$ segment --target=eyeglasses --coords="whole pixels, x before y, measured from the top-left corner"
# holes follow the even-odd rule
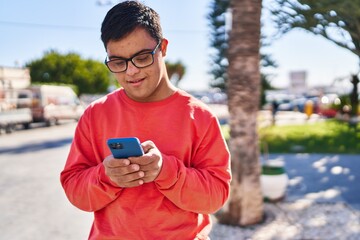
[[[138,68],[144,68],[149,66],[153,64],[154,60],[154,55],[161,43],[161,40],[156,46],[153,51],[149,52],[144,52],[136,54],[130,58],[127,58],[115,57],[109,60],[108,57],[105,59],[105,63],[109,70],[114,73],[120,73],[126,71],[128,67],[128,62],[131,61],[134,66]]]

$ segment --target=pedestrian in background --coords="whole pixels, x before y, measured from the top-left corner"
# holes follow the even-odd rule
[[[314,104],[312,100],[309,99],[305,102],[304,111],[306,115],[308,120],[310,119],[312,114],[313,114],[314,110]]]
[[[276,115],[278,111],[279,104],[277,100],[275,98],[272,102],[271,106],[272,120],[272,125],[275,125],[276,121]]]
[[[106,64],[122,87],[94,102],[86,109],[77,126],[65,167],[61,174],[61,182],[67,196],[71,203],[82,210],[94,212],[94,221],[88,239],[207,239],[211,228],[211,220],[210,215],[220,209],[228,198],[231,175],[230,170],[230,156],[217,119],[205,104],[183,91],[174,87],[169,80],[164,59],[167,52],[168,40],[163,37],[158,14],[152,9],[136,1],[125,1],[114,6],[107,14],[102,24],[101,37],[107,53]],[[124,159],[114,159],[106,143],[107,139],[117,137],[133,137],[139,137],[144,152],[143,156]]]

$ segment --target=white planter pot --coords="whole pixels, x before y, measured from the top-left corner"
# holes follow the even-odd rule
[[[288,183],[288,176],[285,171],[284,167],[277,164],[271,165],[273,164],[262,165],[262,173],[260,179],[262,191],[264,199],[273,202],[281,200],[285,197],[287,187]]]

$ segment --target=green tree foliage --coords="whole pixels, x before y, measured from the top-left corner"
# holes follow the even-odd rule
[[[25,65],[30,68],[30,74],[32,82],[48,84],[50,83],[63,84],[70,84],[76,86],[79,94],[86,93],[105,93],[109,87],[112,77],[105,65],[103,63],[90,59],[84,60],[78,54],[74,53],[61,54],[54,50],[46,51],[42,58],[31,61]]]
[[[228,60],[227,62],[228,39],[228,29],[226,29],[226,12],[228,11],[230,2],[229,0],[215,0],[211,2],[210,8],[210,12],[208,15],[209,25],[211,30],[210,35],[210,46],[214,49],[214,53],[211,56],[212,65],[210,73],[213,75],[213,79],[209,86],[222,89],[224,90],[226,88],[227,74]]]
[[[179,83],[185,74],[186,72],[186,68],[182,62],[180,61],[178,61],[174,63],[172,63],[168,61],[166,61],[166,66],[169,78],[175,85],[176,86],[178,86]]]
[[[311,0],[273,0],[274,3],[270,9],[280,35],[286,33],[295,28],[300,28],[322,36],[340,46],[349,50],[360,57],[360,33],[359,29],[360,21],[360,0],[343,0],[339,1],[319,0],[315,1]]]
[[[315,34],[320,35],[336,44],[337,45],[348,50],[357,55],[360,61],[360,0],[337,0],[339,1],[329,0],[274,0],[270,10],[274,21],[278,30],[278,37],[296,28],[303,29]],[[353,115],[357,115],[358,98],[357,98],[355,93],[352,100]],[[353,92],[356,92],[357,84],[359,81],[357,73],[349,80],[354,84],[354,88]]]

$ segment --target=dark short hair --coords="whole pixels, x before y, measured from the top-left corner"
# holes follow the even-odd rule
[[[105,48],[110,40],[119,40],[125,37],[139,27],[144,28],[155,40],[159,41],[163,38],[159,15],[151,8],[137,1],[125,1],[119,3],[109,10],[104,19],[102,24],[101,31],[101,39],[105,47]]]

